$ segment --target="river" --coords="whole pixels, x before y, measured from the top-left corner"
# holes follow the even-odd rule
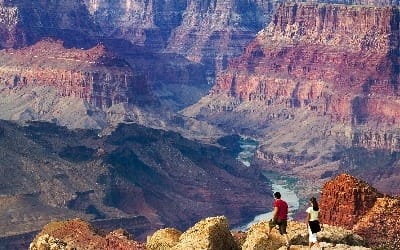
[[[283,200],[287,201],[289,208],[289,219],[292,219],[293,214],[299,209],[299,199],[295,192],[290,187],[294,185],[290,185],[290,179],[280,176],[275,173],[263,173],[272,183],[272,192],[280,192]],[[240,141],[240,146],[242,150],[238,155],[238,159],[245,165],[249,167],[251,166],[251,160],[255,152],[258,145],[256,141],[249,138],[245,138]],[[271,204],[271,207],[265,209],[271,211],[255,216],[253,220],[245,224],[234,229],[240,231],[244,231],[250,228],[250,226],[256,223],[263,221],[267,221],[272,218],[272,214],[273,204]]]

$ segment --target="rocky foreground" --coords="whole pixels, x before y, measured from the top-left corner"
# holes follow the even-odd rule
[[[173,249],[177,250],[196,249],[213,249],[217,250],[230,249],[284,249],[284,240],[279,234],[277,230],[273,230],[267,240],[268,224],[266,221],[254,225],[246,232],[230,232],[227,218],[223,216],[205,218],[186,231],[182,232],[173,228],[168,228],[162,229],[149,236],[146,243],[141,243],[137,242],[133,239],[123,230],[117,230],[107,234],[102,234],[97,232],[86,222],[78,219],[62,222],[55,222],[48,224],[30,245],[30,250],[49,249],[142,249],[148,249],[152,250],[161,249]],[[322,241],[321,245],[328,249],[371,249],[364,247],[365,243],[364,239],[351,231],[332,226],[325,226],[324,231],[320,235]],[[290,249],[308,249],[307,243],[306,226],[304,223],[294,222],[289,222],[289,235],[291,239],[291,245]]]
[[[230,249],[286,249],[284,239],[277,230],[273,230],[267,239],[268,221],[262,221],[253,225],[245,232],[230,230],[228,219],[224,216],[216,216],[203,219],[190,228],[183,232],[173,228],[164,228],[147,237],[147,242],[138,242],[122,229],[117,230],[107,233],[97,231],[85,221],[78,219],[59,222],[51,222],[38,234],[30,245],[30,250],[49,249],[170,249],[180,250],[187,249],[213,249],[217,250]],[[400,216],[400,198],[384,196],[364,182],[346,174],[341,174],[325,185],[320,198],[323,227],[323,231],[318,234],[321,245],[325,249],[397,249],[400,245],[399,226],[396,222]],[[289,221],[288,232],[291,244],[290,249],[308,249],[308,236],[305,222]],[[344,218],[351,218],[351,220],[344,220]]]

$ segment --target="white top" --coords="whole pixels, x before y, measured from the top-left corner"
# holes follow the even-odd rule
[[[313,207],[308,207],[306,211],[306,212],[310,214],[310,216],[309,221],[313,221],[318,220],[319,211],[315,211],[314,212]]]

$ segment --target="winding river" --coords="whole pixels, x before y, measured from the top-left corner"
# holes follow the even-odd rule
[[[283,200],[287,201],[289,208],[289,219],[292,219],[292,215],[299,209],[299,199],[294,190],[290,189],[290,185],[289,180],[273,174],[264,173],[267,178],[272,182],[272,192],[280,192]],[[251,139],[247,138],[243,138],[240,142],[240,146],[242,150],[238,155],[238,159],[244,164],[249,167],[251,166],[250,162],[252,157],[253,157],[257,147],[257,142]],[[265,209],[271,211],[255,216],[253,220],[246,224],[238,227],[233,230],[244,231],[250,228],[250,226],[256,223],[263,221],[267,221],[272,218],[272,214],[273,204],[271,204],[271,207]]]

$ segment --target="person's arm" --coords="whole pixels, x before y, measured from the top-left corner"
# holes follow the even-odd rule
[[[310,214],[311,213],[307,212],[307,215],[305,223],[306,223],[307,229],[309,227],[309,223],[308,223],[310,219]]]
[[[320,214],[320,210],[318,213],[318,219],[320,226],[321,230],[323,230],[323,225],[320,219],[321,218]]]
[[[272,213],[272,218],[274,221],[278,218],[276,218],[278,213],[278,207],[274,207],[273,214]]]

